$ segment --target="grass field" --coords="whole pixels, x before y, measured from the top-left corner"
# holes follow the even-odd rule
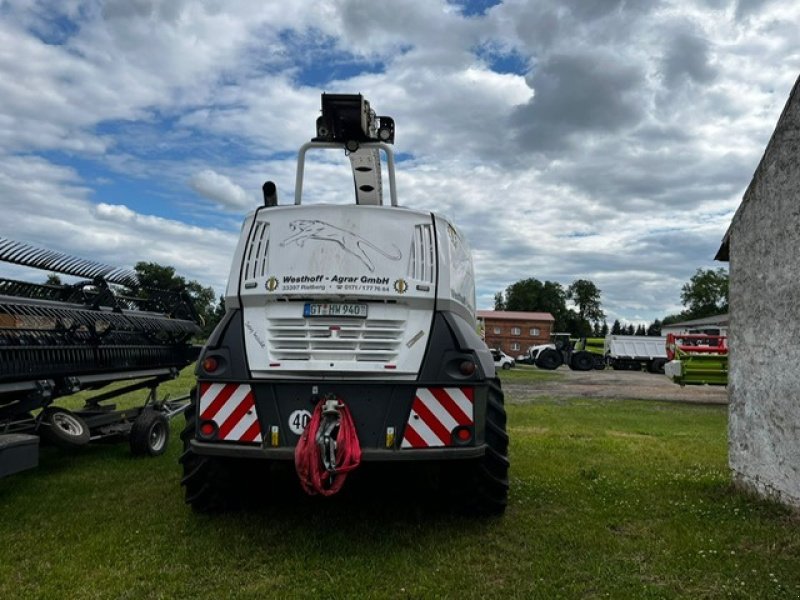
[[[523,406],[508,398],[512,469],[510,506],[504,518],[486,521],[455,517],[413,501],[425,491],[374,471],[357,472],[342,498],[322,500],[287,493],[277,504],[219,516],[196,516],[183,504],[176,434],[166,457],[133,460],[124,444],[90,447],[72,454],[47,449],[40,468],[0,481],[0,598],[369,597],[385,598],[484,597],[507,598],[795,598],[800,596],[800,520],[778,506],[731,491],[726,465],[725,408],[625,401],[544,400]],[[503,378],[522,378],[521,370],[503,374]],[[175,435],[183,424],[180,417],[172,424]]]

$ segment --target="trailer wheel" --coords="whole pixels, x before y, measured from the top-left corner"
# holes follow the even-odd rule
[[[541,369],[550,370],[556,370],[562,363],[562,358],[559,352],[551,348],[547,348],[540,352],[535,361],[535,365]]]
[[[504,406],[504,398],[499,379],[490,380],[487,407],[485,437],[487,452],[481,459],[467,461],[454,468],[444,465],[447,473],[446,482],[453,496],[453,500],[465,513],[478,516],[495,516],[503,514],[506,508],[509,488],[508,471],[509,467],[508,452],[509,437],[506,431],[506,414]]]
[[[90,430],[82,418],[68,410],[58,407],[51,407],[44,408],[41,414],[40,419],[39,433],[44,440],[62,448],[70,449],[88,444],[90,440]]]
[[[649,362],[647,368],[650,373],[659,374],[664,374],[664,367],[666,363],[665,359],[657,358]]]
[[[145,408],[134,421],[130,432],[129,441],[132,454],[136,456],[158,456],[164,453],[168,446],[170,430],[169,422],[165,415],[151,408]]]
[[[588,352],[581,351],[573,354],[570,364],[571,369],[579,371],[591,371],[594,367],[594,357]]]

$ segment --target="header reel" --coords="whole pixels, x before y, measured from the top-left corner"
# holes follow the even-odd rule
[[[54,380],[58,388],[58,379],[103,375],[109,377],[138,370],[183,368],[194,360],[196,353],[190,341],[199,332],[198,317],[191,299],[185,292],[153,290],[142,287],[135,272],[51,251],[0,237],[0,261],[88,279],[74,284],[43,284],[0,278],[0,406],[6,401],[5,384]],[[13,398],[13,385],[7,390]]]

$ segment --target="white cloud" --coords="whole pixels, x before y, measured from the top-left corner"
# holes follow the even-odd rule
[[[216,172],[211,169],[204,169],[192,177],[189,182],[190,187],[199,194],[216,202],[225,208],[240,209],[245,209],[253,206],[253,200],[242,187],[236,184],[227,177]]]
[[[0,156],[0,195],[3,217],[0,230],[2,236],[118,266],[129,267],[140,261],[152,261],[175,266],[180,274],[213,286],[219,291],[224,288],[238,232],[195,226],[179,221],[137,213],[126,206],[101,203],[96,204],[89,200],[90,193],[72,169],[60,167],[40,158]]]
[[[466,231],[475,250],[480,306],[491,306],[493,293],[526,276],[568,282],[586,276],[599,283],[609,316],[654,318],[677,308],[680,285],[700,266],[707,266],[763,150],[800,67],[800,4],[753,0],[664,0],[654,3],[507,0],[479,18],[468,18],[445,1],[414,0],[386,8],[368,0],[313,2],[114,0],[105,3],[5,0],[0,25],[0,193],[0,234],[121,265],[149,259],[170,262],[185,275],[222,288],[236,236],[235,215],[257,204],[264,179],[277,181],[282,204],[292,201],[295,150],[312,136],[321,92],[364,92],[378,112],[396,118],[398,151],[414,156],[400,165],[398,179],[401,204],[446,212]],[[315,156],[307,172],[307,200],[349,202],[353,184],[342,156]],[[116,174],[152,187],[164,214],[112,197],[101,180]],[[525,73],[495,72],[492,63],[511,53],[529,70]],[[72,160],[102,166],[102,177],[68,167]],[[307,82],[308,73],[327,79],[323,90]],[[211,201],[198,203],[192,191]]]

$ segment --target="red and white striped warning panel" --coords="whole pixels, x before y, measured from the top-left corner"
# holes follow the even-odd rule
[[[218,440],[259,443],[263,439],[254,404],[253,392],[249,385],[214,383],[200,383],[200,421],[213,421],[218,427]]]
[[[474,388],[452,388],[431,387],[417,389],[400,448],[422,448],[452,446],[452,430],[459,426],[472,426],[474,422]]]

